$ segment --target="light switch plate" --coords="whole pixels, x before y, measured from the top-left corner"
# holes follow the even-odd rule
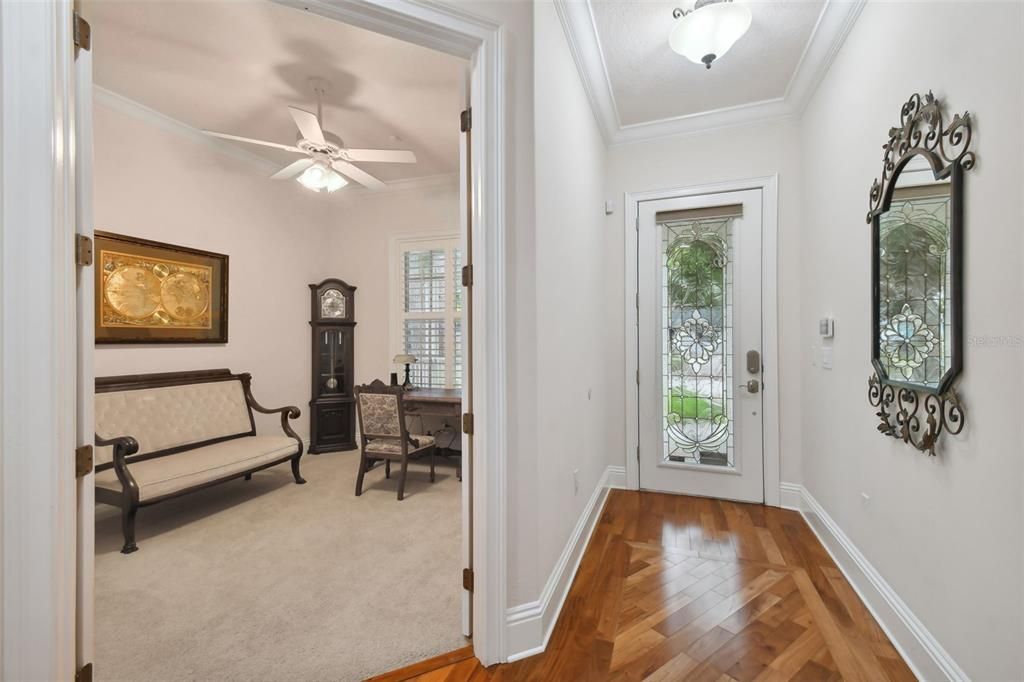
[[[821,358],[822,362],[822,369],[832,370],[833,366],[833,348],[830,346],[823,346],[821,350],[822,352]]]
[[[824,338],[832,338],[834,335],[834,320],[831,318],[823,318],[819,320],[819,334]]]

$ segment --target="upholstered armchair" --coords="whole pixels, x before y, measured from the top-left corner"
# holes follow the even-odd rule
[[[385,477],[390,478],[391,461],[400,462],[400,474],[397,498],[403,500],[409,460],[429,457],[430,481],[435,482],[435,442],[433,437],[425,435],[410,435],[407,429],[402,398],[405,390],[400,386],[389,386],[378,380],[370,384],[355,387],[360,434],[361,457],[355,492],[356,496],[361,496],[365,473],[376,460],[385,460]]]

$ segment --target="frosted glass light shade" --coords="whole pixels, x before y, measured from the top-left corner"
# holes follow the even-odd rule
[[[328,167],[321,162],[316,162],[302,173],[298,178],[298,182],[307,188],[312,190],[317,191],[326,187],[330,171]]]
[[[709,4],[705,4],[677,19],[669,38],[669,44],[672,50],[695,63],[704,63],[709,69],[714,60],[723,56],[749,29],[752,19],[750,9],[746,6],[726,1],[720,1]]]
[[[327,182],[325,187],[327,192],[333,192],[347,185],[348,183],[342,175],[332,169],[329,174]]]
[[[303,172],[296,180],[305,187],[314,191],[323,191],[332,192],[343,187],[349,183],[338,173],[329,167],[324,163],[318,161]]]

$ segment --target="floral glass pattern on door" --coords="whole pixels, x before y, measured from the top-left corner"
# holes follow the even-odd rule
[[[733,412],[731,386],[733,370],[732,335],[732,218],[669,220],[660,224],[662,243],[662,329],[664,408],[664,460],[674,462],[733,467]]]
[[[879,359],[889,379],[937,387],[951,362],[950,286],[949,237],[950,207],[949,188],[947,184],[917,188],[897,189],[888,210],[880,219],[879,279],[881,289],[879,299]]]

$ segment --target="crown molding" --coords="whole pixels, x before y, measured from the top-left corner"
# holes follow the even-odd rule
[[[225,155],[247,163],[268,175],[275,173],[280,169],[278,164],[227,141],[207,135],[200,130],[111,90],[94,84],[93,91],[95,104],[124,114],[172,133],[182,136]]]
[[[803,111],[866,4],[866,0],[826,0],[783,96],[779,98],[636,124],[622,125],[611,86],[608,71],[589,0],[553,0],[586,93],[606,143],[610,145],[656,139],[668,136],[691,134],[715,129],[797,116]]]
[[[241,145],[205,134],[200,130],[111,90],[93,85],[94,102],[98,105],[122,113],[171,133],[184,137],[216,152],[246,163],[268,177],[281,169],[280,165],[245,149]],[[452,173],[393,180],[385,183],[385,188],[378,190],[369,190],[352,182],[344,191],[329,196],[355,198],[396,191],[457,186],[459,173]]]

